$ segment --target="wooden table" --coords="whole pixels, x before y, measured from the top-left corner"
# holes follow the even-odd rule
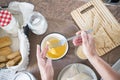
[[[70,14],[71,11],[81,6],[86,3],[81,0],[17,0],[20,1],[24,1],[29,2],[35,5],[35,10],[38,11],[44,15],[47,20],[48,24],[48,28],[47,32],[43,35],[38,35],[40,36],[33,34],[30,30],[29,34],[29,38],[28,36],[30,43],[30,62],[28,66],[27,71],[31,72],[36,78],[36,79],[41,80],[39,71],[36,59],[36,44],[40,44],[42,40],[47,34],[55,32],[63,34],[67,39],[69,37],[75,35],[76,32],[80,30],[74,22]],[[62,59],[54,61],[53,62],[54,72],[55,70],[54,80],[57,80],[57,77],[60,71],[66,66],[72,63],[82,63],[87,65],[91,67],[95,72],[99,80],[100,78],[100,76],[99,75],[92,66],[89,62],[88,60],[82,60],[78,58],[75,54],[75,48],[70,40],[69,45],[69,49],[67,55],[62,58]],[[105,61],[111,65],[113,65],[120,57],[120,46],[118,46],[118,47],[107,53],[106,55],[102,56],[102,57]],[[120,5],[108,5],[107,7],[109,8],[112,13],[120,23]],[[7,5],[11,0],[1,0],[0,3],[1,1],[0,5]]]

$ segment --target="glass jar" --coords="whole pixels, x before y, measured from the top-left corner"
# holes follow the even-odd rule
[[[46,20],[43,15],[38,12],[33,12],[33,13],[30,18],[28,25],[29,27],[32,31],[34,33],[38,35],[41,35],[45,33],[47,29],[47,27],[48,25]]]
[[[9,11],[5,10],[1,10],[0,13],[0,27],[7,32],[7,33],[12,35],[13,36],[17,36],[19,25],[16,19],[15,18]]]
[[[83,46],[79,46],[75,48],[75,53],[79,58],[85,60],[83,59],[87,59],[83,52],[82,47]]]

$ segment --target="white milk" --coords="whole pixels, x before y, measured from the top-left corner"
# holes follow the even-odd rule
[[[44,16],[37,12],[33,12],[33,13],[30,18],[29,25],[28,23],[30,30],[31,28],[32,32],[38,35],[41,35],[45,33],[47,29],[48,25],[46,19],[45,20]]]

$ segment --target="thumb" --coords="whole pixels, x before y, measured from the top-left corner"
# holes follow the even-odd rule
[[[87,42],[87,33],[84,31],[82,31],[81,34],[83,44],[86,44]]]
[[[41,56],[40,53],[40,46],[37,44],[36,54],[38,61]]]
[[[48,58],[47,61],[47,65],[52,66],[52,60]]]

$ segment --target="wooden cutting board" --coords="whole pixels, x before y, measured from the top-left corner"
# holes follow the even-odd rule
[[[99,56],[101,56],[105,54],[113,49],[119,45],[120,45],[120,24],[118,22],[107,8],[101,0],[91,0],[91,1],[71,12],[71,14],[73,18],[81,30],[85,30],[92,29],[93,31],[92,33],[95,38],[96,49]],[[82,59],[86,59],[87,58],[83,55],[82,51],[78,56]]]

